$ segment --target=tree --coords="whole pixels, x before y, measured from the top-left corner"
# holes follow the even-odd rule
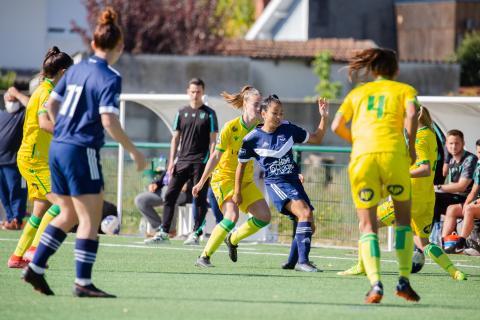
[[[312,64],[313,65],[314,73],[319,77],[319,82],[315,88],[316,93],[320,96],[329,99],[338,99],[341,93],[342,87],[341,83],[339,81],[331,82],[330,79],[331,70],[332,56],[330,52],[326,51],[317,54]]]
[[[457,59],[461,66],[461,86],[480,86],[480,32],[475,32],[466,35],[458,48],[456,53]]]
[[[234,38],[243,37],[247,32],[251,26],[255,21],[255,11],[254,2],[251,0],[218,0],[217,9],[217,15],[224,15],[224,25],[223,27],[226,38]]]
[[[220,10],[217,8],[218,0],[137,0],[133,1],[123,0],[83,0],[87,11],[87,19],[90,31],[81,28],[73,21],[73,29],[80,34],[89,48],[91,39],[99,14],[105,6],[112,6],[119,15],[119,22],[124,31],[125,51],[131,53],[159,53],[192,55],[210,53],[221,43],[224,35],[224,9]]]

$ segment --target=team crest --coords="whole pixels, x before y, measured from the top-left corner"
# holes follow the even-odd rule
[[[433,224],[428,224],[430,225],[425,226],[423,230],[423,231],[425,234],[429,234],[431,233],[432,225]]]
[[[404,187],[400,185],[390,185],[386,187],[389,193],[396,196],[402,194],[404,190]]]
[[[238,130],[238,128],[234,126],[233,125],[232,130],[233,132],[237,132]]]
[[[205,112],[201,112],[200,115],[200,119],[204,119],[206,114]]]
[[[188,118],[188,113],[187,112],[185,113],[184,114],[185,119],[187,116]]]
[[[361,201],[366,202],[370,201],[374,196],[374,192],[372,189],[368,188],[364,188],[359,191],[358,195]]]

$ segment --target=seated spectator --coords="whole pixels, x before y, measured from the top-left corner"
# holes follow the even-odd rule
[[[0,110],[0,200],[5,210],[6,218],[2,224],[2,229],[13,230],[17,230],[21,228],[26,209],[27,190],[25,185],[22,180],[17,164],[17,153],[22,141],[23,131],[23,125],[25,117],[25,106],[28,102],[29,98],[12,86],[4,95],[4,99],[6,110]]]
[[[474,219],[480,219],[480,202],[479,198],[480,184],[480,162],[477,162],[473,177],[474,184],[464,203],[451,205],[448,207],[444,223],[442,234],[442,238],[444,238],[456,230],[458,218],[463,218],[463,224],[459,240],[455,245],[450,247],[445,250],[448,253],[462,253],[466,247],[466,240],[474,228]],[[476,141],[476,155],[480,160],[480,139]]]

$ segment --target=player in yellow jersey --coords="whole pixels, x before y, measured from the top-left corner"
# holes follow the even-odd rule
[[[450,274],[453,279],[458,280],[466,280],[466,275],[455,267],[442,248],[430,242],[429,239],[433,218],[435,201],[435,193],[433,187],[434,174],[436,169],[438,154],[438,150],[436,138],[433,128],[433,123],[429,113],[428,109],[422,106],[419,113],[419,128],[416,135],[415,148],[417,157],[415,163],[410,167],[410,171],[412,190],[412,207],[411,211],[412,227],[414,234],[414,241],[417,247],[422,251],[426,252],[429,257]],[[378,227],[390,226],[395,223],[395,215],[393,202],[389,200],[380,205],[377,210]],[[359,251],[359,260],[356,265],[345,271],[337,273],[340,275],[361,275],[365,273],[365,268]]]
[[[29,199],[33,200],[33,207],[32,214],[25,227],[14,252],[8,260],[8,268],[23,268],[32,258],[43,231],[51,220],[59,214],[60,210],[58,206],[51,204],[48,193],[50,193],[50,172],[48,162],[48,153],[53,131],[53,124],[49,118],[45,104],[56,83],[60,80],[67,68],[73,64],[71,57],[54,46],[46,54],[42,68],[43,81],[33,93],[28,102],[23,130],[23,139],[17,157],[18,168],[27,183]]]
[[[381,48],[374,48],[364,50],[354,55],[349,64],[349,76],[356,79],[361,71],[365,71],[364,76],[372,75],[375,79],[352,90],[344,100],[332,124],[332,130],[342,138],[352,143],[352,148],[349,172],[353,200],[356,207],[361,235],[359,245],[367,276],[370,281],[371,287],[365,298],[365,303],[379,303],[383,296],[383,287],[380,276],[380,252],[377,231],[377,220],[376,216],[377,206],[385,191],[390,194],[394,202],[396,226],[395,225],[396,250],[400,276],[396,289],[396,294],[410,301],[419,301],[420,297],[411,287],[408,279],[411,271],[413,248],[413,236],[410,224],[411,194],[409,167],[416,159],[415,148],[415,141],[418,122],[416,111],[416,90],[410,86],[391,80],[398,74],[398,60],[394,51]],[[407,132],[409,142],[407,147],[404,138],[404,125]],[[351,122],[351,128],[346,127],[347,122]]]
[[[259,124],[261,96],[258,90],[250,86],[244,86],[240,93],[235,94],[221,93],[225,100],[234,107],[238,109],[243,109],[243,114],[239,117],[227,122],[222,129],[214,152],[210,157],[200,181],[193,188],[192,192],[195,197],[208,179],[214,169],[211,181],[211,186],[224,217],[220,223],[216,225],[201,255],[197,260],[196,266],[203,267],[212,267],[210,258],[224,240],[229,250],[229,255],[232,262],[237,262],[237,247],[239,242],[269,224],[271,217],[270,210],[262,194],[253,180],[253,162],[249,163],[246,167],[242,186],[243,202],[238,207],[232,198],[234,193],[235,183],[235,175],[238,163],[238,153],[242,145],[243,138]],[[235,232],[231,233],[239,217],[239,211],[252,213],[252,217],[239,227]]]

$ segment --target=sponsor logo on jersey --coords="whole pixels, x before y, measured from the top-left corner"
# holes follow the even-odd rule
[[[233,132],[237,132],[238,130],[238,128],[234,126],[233,125],[232,130]]]
[[[370,201],[374,196],[374,192],[372,189],[368,188],[364,188],[359,191],[358,195],[361,201],[366,202]]]
[[[185,118],[188,117],[188,112],[184,113],[184,116]]]
[[[386,187],[389,193],[396,196],[402,194],[404,190],[404,187],[400,185],[390,185]]]
[[[431,233],[432,225],[433,224],[430,224],[428,225],[423,228],[423,232],[426,234],[430,234]]]
[[[201,112],[200,115],[200,119],[204,119],[206,115],[206,113],[205,112]]]

